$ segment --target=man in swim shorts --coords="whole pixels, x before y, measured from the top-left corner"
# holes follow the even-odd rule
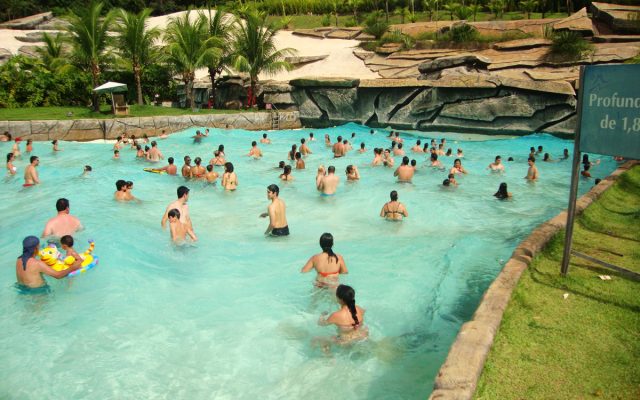
[[[189,189],[184,186],[180,186],[177,190],[177,195],[178,199],[168,205],[162,218],[161,223],[162,228],[165,229],[168,218],[168,213],[173,209],[177,209],[179,212],[179,219],[184,225],[188,233],[189,231],[193,232],[192,224],[189,213],[189,209],[187,203],[189,196]],[[197,238],[194,233],[192,237],[195,242]]]
[[[271,142],[271,140],[267,138],[267,133],[265,133],[262,135],[262,139],[260,139],[260,142],[266,144],[270,144]]]
[[[59,198],[56,203],[56,209],[58,214],[47,222],[42,233],[41,237],[46,238],[44,237],[54,236],[58,238],[67,235],[72,235],[77,231],[83,229],[81,222],[77,217],[70,215],[69,201],[65,198]]]
[[[329,166],[327,172],[329,173],[325,176],[322,176],[318,181],[317,185],[317,189],[320,191],[323,196],[329,196],[334,195],[338,186],[339,182],[339,177],[335,175],[335,166]]]
[[[57,279],[63,278],[72,272],[80,268],[80,264],[74,264],[67,269],[62,271],[56,271],[48,266],[42,261],[35,258],[38,254],[39,250],[39,239],[34,236],[27,236],[23,241],[23,251],[20,257],[17,258],[16,265],[16,276],[18,284],[28,289],[35,289],[42,288],[47,286],[46,282],[43,278],[43,274],[51,276]]]
[[[286,207],[284,202],[279,197],[279,186],[272,184],[267,187],[267,196],[271,203],[268,207],[268,212],[260,215],[261,218],[269,217],[269,224],[265,233],[265,235],[278,236],[289,236],[289,230],[286,218]]]
[[[30,164],[26,167],[24,175],[24,182],[23,186],[27,187],[35,185],[40,183],[38,175],[36,168],[39,164],[39,158],[36,156],[30,156]]]

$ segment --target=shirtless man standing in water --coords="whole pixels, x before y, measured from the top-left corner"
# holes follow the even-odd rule
[[[157,142],[152,140],[151,144],[151,148],[148,153],[146,158],[150,161],[155,162],[159,161],[160,159],[164,159],[164,157],[157,147]]]
[[[529,167],[528,169],[527,176],[524,178],[530,181],[537,181],[538,177],[538,170],[536,166],[535,165],[535,158],[533,157],[529,157],[528,159],[528,163]]]
[[[334,158],[344,157],[345,153],[345,147],[343,143],[342,142],[342,137],[338,136],[336,143],[334,144],[332,148],[332,152],[334,153]]]
[[[82,229],[82,225],[80,221],[77,217],[70,215],[69,201],[65,198],[59,198],[56,203],[56,207],[58,214],[47,222],[42,233],[41,237],[55,236],[55,237],[59,238],[66,235],[72,235],[77,231]]]
[[[47,284],[43,277],[43,273],[58,279],[65,277],[72,272],[81,267],[79,263],[71,265],[68,269],[60,271],[56,271],[48,266],[43,261],[36,259],[39,251],[39,239],[34,236],[27,236],[23,241],[23,251],[21,256],[17,258],[16,265],[16,276],[18,284],[25,288],[30,289],[46,288]]]
[[[32,186],[40,183],[38,175],[36,168],[39,164],[39,158],[36,156],[30,156],[30,165],[26,167],[24,175],[24,180],[25,182],[23,186],[27,187],[28,186]]]
[[[321,193],[321,195],[326,196],[330,196],[335,194],[337,187],[339,183],[339,177],[335,175],[335,166],[328,166],[328,175],[324,176],[318,181],[317,188]]]
[[[181,169],[181,173],[183,177],[188,178],[191,176],[191,159],[189,156],[185,156],[184,159],[184,164]]]
[[[398,182],[411,182],[412,179],[415,172],[415,169],[409,165],[410,160],[408,156],[404,156],[402,160],[402,164],[394,171],[394,176],[398,177]]]
[[[189,189],[184,186],[180,186],[177,190],[177,195],[178,199],[168,205],[162,218],[161,223],[163,230],[166,226],[167,221],[169,217],[168,214],[172,209],[177,209],[180,214],[179,219],[181,223],[183,223],[187,231],[193,232],[192,224],[189,213],[189,209],[187,203],[189,195]],[[197,238],[194,233],[192,237],[194,241],[198,239]]]
[[[265,235],[278,236],[285,236],[289,235],[289,230],[286,218],[286,207],[284,202],[279,197],[279,186],[272,184],[267,187],[267,196],[271,203],[268,207],[268,212],[260,215],[261,218],[269,217],[269,224],[265,233]]]

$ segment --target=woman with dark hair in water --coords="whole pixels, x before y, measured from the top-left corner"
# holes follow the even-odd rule
[[[588,154],[583,154],[582,161],[582,163],[585,167],[588,163],[591,167],[592,166],[596,165],[600,163],[600,162],[599,158],[594,164],[594,162],[590,162]]]
[[[291,174],[292,169],[290,165],[285,165],[283,172],[279,177],[281,180],[286,181],[291,181],[295,178]]]
[[[293,145],[292,146],[291,150],[288,154],[288,160],[295,161],[295,155],[297,151],[297,145],[295,144]]]
[[[238,182],[237,176],[234,171],[234,167],[231,162],[227,162],[224,166],[225,171],[222,178],[222,186],[226,189],[224,190],[232,191],[237,188]]]
[[[337,336],[333,337],[333,341],[338,344],[347,344],[366,339],[368,336],[368,330],[364,323],[364,316],[365,310],[355,304],[355,292],[352,287],[345,285],[339,285],[336,290],[336,295],[340,309],[327,317],[325,312],[318,321],[318,324],[322,326],[331,325],[336,325],[338,332]]]
[[[511,198],[512,194],[507,190],[507,183],[504,182],[499,185],[498,191],[493,195],[497,198],[501,200]]]
[[[17,171],[17,169],[13,164],[13,162],[15,158],[14,154],[11,152],[7,154],[6,159],[6,168],[8,172],[9,175],[15,175]]]
[[[320,238],[319,242],[322,252],[312,256],[302,268],[300,273],[305,273],[315,269],[317,273],[315,286],[320,287],[330,287],[335,288],[338,284],[339,274],[347,274],[348,271],[342,256],[333,252],[332,248],[334,241],[332,234],[328,233],[323,233]]]
[[[402,203],[398,201],[398,192],[394,190],[390,192],[390,201],[384,204],[381,210],[380,215],[388,220],[402,220],[404,216],[405,218],[408,217],[408,213],[405,207]]]

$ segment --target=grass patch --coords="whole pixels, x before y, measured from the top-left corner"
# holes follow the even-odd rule
[[[475,395],[475,399],[584,399],[597,397],[609,399],[640,399],[640,298],[638,294],[640,283],[623,278],[614,271],[598,267],[578,258],[573,257],[568,277],[562,278],[559,273],[564,237],[563,231],[557,235],[524,272],[515,290],[488,358]],[[621,176],[615,184],[575,222],[573,249],[608,262],[640,273],[640,168],[636,167]],[[635,240],[624,240],[598,232],[608,231]],[[612,281],[601,281],[597,275],[611,275]],[[569,297],[564,301],[563,293],[569,293]]]
[[[293,29],[309,29],[322,27],[322,20],[324,16],[318,14],[316,15],[288,15],[291,19],[289,26]],[[505,12],[501,20],[513,20],[526,19],[526,14],[518,11],[512,12]],[[353,18],[352,13],[338,16],[338,27],[345,27],[351,24],[350,22]],[[495,20],[495,16],[487,12],[481,12],[476,15],[476,21],[490,21]],[[416,12],[417,22],[426,22],[431,21],[427,12]],[[547,13],[544,18],[563,18],[567,17],[567,13]],[[450,21],[450,13],[439,11],[438,18],[439,21]],[[389,24],[401,24],[401,17],[398,15],[390,15]],[[279,24],[282,18],[280,15],[272,15],[268,17],[268,21]],[[540,19],[542,14],[540,13],[531,13],[531,19]],[[360,25],[361,27],[366,13],[359,13]],[[331,15],[331,26],[335,26],[335,17]],[[434,12],[431,19],[432,21],[436,20]],[[473,17],[470,17],[468,21],[473,23]],[[409,19],[405,18],[405,23],[410,23]]]
[[[115,118],[111,111],[111,106],[103,105],[100,112],[93,112],[89,107],[46,107],[24,108],[0,108],[0,120],[17,121],[23,120],[82,119],[106,119]],[[129,117],[168,116],[207,114],[222,114],[244,112],[251,112],[255,110],[215,110],[203,109],[194,112],[190,109],[160,107],[145,105],[146,106],[131,105]],[[119,119],[127,116],[118,115]],[[67,116],[68,113],[72,113],[72,116]]]

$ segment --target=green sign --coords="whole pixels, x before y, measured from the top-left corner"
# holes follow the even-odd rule
[[[581,117],[580,134],[580,151],[636,159],[640,159],[640,65],[628,65],[593,65],[584,67],[583,83],[580,81],[582,104],[578,104]]]

